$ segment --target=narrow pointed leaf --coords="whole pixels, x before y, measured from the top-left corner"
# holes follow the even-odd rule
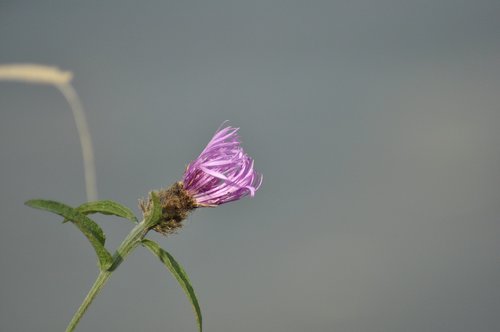
[[[86,215],[90,214],[99,213],[107,215],[113,215],[127,219],[137,223],[137,219],[134,214],[129,208],[118,203],[110,200],[101,200],[99,201],[94,201],[85,203],[77,207],[76,210]]]
[[[30,207],[55,213],[70,221],[87,237],[94,249],[98,258],[100,267],[103,270],[107,268],[112,262],[112,256],[106,249],[104,246],[106,238],[104,233],[100,227],[96,223],[86,216],[70,206],[55,201],[45,200],[28,200],[25,204]]]
[[[146,239],[142,239],[142,245],[149,249],[149,250],[159,258],[170,271],[177,280],[189,299],[193,307],[193,310],[196,316],[197,321],[200,332],[202,331],[202,319],[201,310],[193,288],[187,274],[177,261],[167,252],[161,248],[160,248],[158,244],[153,241]]]
[[[150,194],[151,203],[152,205],[148,213],[145,217],[145,224],[149,226],[150,227],[152,227],[158,223],[162,215],[162,210],[159,198],[157,194],[158,193],[152,192]]]

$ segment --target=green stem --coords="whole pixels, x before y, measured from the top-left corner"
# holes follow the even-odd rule
[[[67,328],[66,327],[66,332],[72,332],[96,296],[103,287],[115,269],[119,266],[132,250],[136,248],[137,246],[147,233],[149,229],[144,220],[137,225],[128,235],[124,240],[116,251],[113,257],[113,261],[110,267],[106,270],[102,270],[99,274],[91,289],[74,315]]]

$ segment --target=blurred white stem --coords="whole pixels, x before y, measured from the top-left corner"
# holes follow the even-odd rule
[[[66,99],[72,111],[75,121],[80,141],[83,156],[85,185],[87,198],[88,202],[97,200],[97,193],[96,176],[93,147],[83,107],[76,92],[70,83],[73,77],[72,73],[68,71],[62,71],[56,67],[34,64],[9,64],[5,65],[0,65],[0,80],[12,81],[16,81],[39,84],[48,84],[57,87]]]
[[[83,107],[76,92],[70,83],[66,83],[64,84],[59,84],[55,85],[64,96],[71,108],[75,121],[80,141],[84,166],[85,185],[88,202],[97,200],[97,189],[95,165],[93,147],[91,138]]]

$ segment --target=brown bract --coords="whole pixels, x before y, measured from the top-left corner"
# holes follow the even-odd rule
[[[157,192],[162,209],[162,217],[159,223],[155,225],[152,229],[165,235],[175,233],[182,225],[182,221],[186,219],[192,210],[197,207],[195,200],[183,187],[182,182],[177,182],[167,189],[162,189]],[[144,214],[148,212],[152,204],[150,197],[147,202],[140,202],[140,206]]]

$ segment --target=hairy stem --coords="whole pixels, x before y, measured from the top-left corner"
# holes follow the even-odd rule
[[[130,253],[134,249],[135,249],[147,233],[149,229],[144,220],[136,226],[127,236],[116,251],[113,257],[113,262],[109,269],[100,272],[96,280],[85,298],[73,317],[65,331],[67,332],[73,332],[79,322],[94,299],[103,287],[113,272],[123,261]]]

